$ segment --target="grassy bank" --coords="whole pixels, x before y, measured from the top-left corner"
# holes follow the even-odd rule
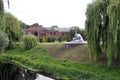
[[[120,76],[119,75],[120,71],[120,67],[109,67],[102,65],[96,65],[85,63],[81,63],[73,61],[67,60],[63,60],[63,58],[59,59],[54,58],[53,53],[51,54],[52,53],[47,51],[49,50],[44,49],[42,49],[46,47],[42,44],[38,46],[30,50],[23,50],[23,49],[19,47],[15,49],[6,51],[5,54],[1,55],[0,57],[0,61],[9,62],[13,63],[14,64],[28,68],[36,71],[40,73],[44,72],[46,74],[51,77],[58,79],[65,79],[82,80],[120,80]],[[63,57],[63,54],[67,54],[67,51],[65,50],[62,51],[65,53],[61,53]],[[62,45],[61,44],[58,46],[57,47],[61,48]],[[48,45],[51,46],[49,45],[51,44],[46,44],[48,48]],[[67,49],[70,50],[72,49]],[[40,46],[42,45],[42,47]]]
[[[82,62],[86,63],[90,63],[89,52],[88,46],[86,45],[81,45],[68,48],[65,48],[63,43],[53,44],[55,43],[46,44],[42,43],[44,44],[39,44],[42,48],[46,49],[52,56],[53,58],[60,59],[65,59],[73,61]]]

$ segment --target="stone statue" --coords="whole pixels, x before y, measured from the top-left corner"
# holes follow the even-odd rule
[[[72,46],[84,44],[87,44],[87,41],[84,41],[82,36],[76,32],[73,38],[72,37],[72,41],[68,42],[65,42],[64,45],[67,49],[68,48]]]
[[[80,33],[79,35],[76,31],[74,38],[73,36],[72,42],[84,42],[83,38],[82,37]]]

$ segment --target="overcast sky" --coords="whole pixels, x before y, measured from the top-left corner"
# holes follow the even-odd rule
[[[80,28],[84,28],[85,24],[84,26],[85,20],[86,18],[85,13],[87,6],[87,4],[92,2],[92,0],[10,0],[10,9],[8,9],[7,2],[7,0],[4,0],[5,8],[5,10],[10,12],[20,20],[30,25],[34,23],[39,23],[39,24],[44,26],[45,27],[50,27],[54,25],[58,25],[60,27],[64,27],[79,26]]]

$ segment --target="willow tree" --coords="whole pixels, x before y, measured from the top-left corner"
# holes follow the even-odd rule
[[[4,1],[0,0],[0,54],[3,53],[4,49],[7,45],[8,41],[8,38],[4,31],[4,20],[5,22],[4,17],[4,7],[3,2]]]
[[[91,58],[93,62],[97,60],[98,57],[102,54],[103,54],[103,50],[105,54],[106,53],[107,53],[108,65],[111,65],[113,59],[116,60],[117,65],[118,64],[120,64],[120,24],[119,26],[120,20],[120,0],[95,0],[94,2],[88,5],[86,13],[86,18],[87,16],[86,23],[86,31],[87,35],[88,43],[91,53]]]
[[[16,42],[20,41],[23,34],[23,32],[20,26],[20,24],[17,18],[13,16],[13,15],[9,13],[5,13],[5,32],[8,36],[9,40],[9,44],[7,48],[10,49],[15,47],[16,43]]]
[[[0,30],[3,31],[4,27],[4,9],[3,0],[0,0]]]

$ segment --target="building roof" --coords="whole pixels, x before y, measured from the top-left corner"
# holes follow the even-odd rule
[[[37,27],[33,27],[35,26],[31,27],[25,30],[34,30],[34,31],[42,29],[43,28]]]
[[[71,30],[68,28],[54,28],[54,29],[43,27],[33,27],[35,26],[31,27],[25,30],[31,31],[44,30],[56,31],[63,32],[69,32]]]
[[[54,28],[55,31],[64,32],[69,32],[71,30],[68,28]]]
[[[51,30],[62,32],[69,32],[71,30],[68,28],[56,28],[52,29],[47,27],[46,29]]]

